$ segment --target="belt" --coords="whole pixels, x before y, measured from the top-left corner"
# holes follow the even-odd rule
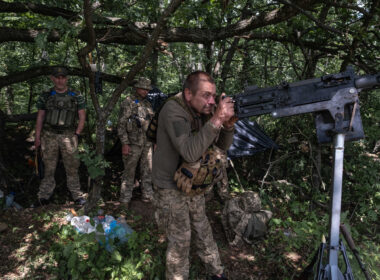
[[[67,134],[71,133],[74,134],[74,130],[72,129],[66,129],[64,130],[60,129],[56,129],[49,127],[44,128],[45,130],[55,134]]]

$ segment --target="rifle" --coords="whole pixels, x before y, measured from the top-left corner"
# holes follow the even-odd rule
[[[240,118],[269,114],[276,118],[308,113],[314,113],[318,140],[321,143],[327,143],[334,142],[334,149],[333,154],[334,162],[332,176],[333,185],[331,189],[332,195],[330,214],[329,237],[329,243],[322,242],[318,253],[319,259],[314,280],[329,280],[354,279],[345,248],[339,237],[342,189],[344,146],[344,141],[352,141],[364,138],[364,134],[359,107],[359,94],[362,90],[375,88],[380,86],[380,74],[356,76],[353,69],[349,67],[346,71],[317,78],[291,83],[284,82],[277,86],[261,89],[254,86],[249,86],[245,88],[243,93],[234,96],[235,108],[236,115]],[[340,251],[343,255],[346,270],[342,273],[339,268],[338,257]],[[323,262],[323,254],[326,249],[328,253],[328,263]],[[346,232],[342,229],[344,236]]]
[[[35,175],[38,176],[41,181],[44,177],[44,169],[45,171],[44,164],[42,158],[42,154],[41,149],[40,147],[36,149],[35,154],[35,158],[34,162],[35,168]]]
[[[361,90],[374,88],[380,85],[380,73],[370,75],[356,76],[352,67],[350,67],[344,72],[323,76],[323,77],[305,80],[292,83],[283,82],[278,86],[266,88],[257,88],[257,86],[247,86],[243,92],[234,96],[236,114],[240,118],[269,114],[276,118],[306,113],[315,113],[315,119],[318,141],[321,143],[327,143],[332,142],[333,135],[344,132],[346,141],[352,141],[364,138],[364,133],[360,114],[358,94]]]

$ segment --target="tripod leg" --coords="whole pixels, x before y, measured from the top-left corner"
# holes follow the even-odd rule
[[[331,213],[330,219],[329,254],[329,261],[331,280],[338,280],[341,273],[338,267],[339,238],[340,215],[341,211],[342,183],[343,171],[344,148],[345,134],[339,133],[334,136],[334,157],[333,182],[332,194]]]

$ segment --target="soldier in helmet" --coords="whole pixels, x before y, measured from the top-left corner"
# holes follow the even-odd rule
[[[80,162],[76,156],[78,143],[78,138],[84,128],[86,116],[85,108],[86,106],[83,96],[78,93],[68,88],[68,70],[64,67],[54,67],[50,76],[54,86],[50,91],[41,94],[37,102],[37,107],[38,111],[36,124],[35,145],[36,149],[41,147],[45,169],[44,170],[44,177],[41,182],[38,194],[38,201],[36,206],[48,204],[56,185],[54,177],[59,154],[61,153],[66,173],[68,187],[76,204],[83,205],[86,201],[83,193],[80,188],[80,184],[78,170]]]
[[[134,86],[133,93],[124,100],[121,105],[118,123],[118,133],[122,146],[122,157],[124,165],[124,171],[122,177],[120,196],[120,202],[127,208],[131,200],[135,179],[135,173],[137,165],[140,161],[139,167],[141,179],[141,185],[143,201],[148,202],[152,201],[153,195],[151,178],[152,162],[152,143],[147,141],[146,132],[154,113],[150,102],[146,99],[148,92],[152,89],[150,80],[141,76]]]

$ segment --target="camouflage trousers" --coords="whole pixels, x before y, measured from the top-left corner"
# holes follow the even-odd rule
[[[124,165],[124,169],[122,178],[120,196],[120,201],[128,203],[131,199],[135,181],[135,173],[137,166],[140,160],[139,168],[141,180],[141,185],[143,197],[150,200],[153,199],[152,181],[151,177],[152,167],[152,144],[147,144],[142,146],[136,145],[130,145],[130,153],[126,156],[122,156]]]
[[[208,273],[212,275],[222,273],[223,271],[216,242],[214,241],[211,228],[205,212],[205,200],[203,194],[190,197],[178,190],[174,189],[161,189],[155,189],[155,203],[157,208],[155,214],[156,221],[160,229],[165,232],[168,243],[166,254],[166,279],[175,280],[186,280],[189,276],[189,255],[191,239],[192,236],[198,255],[205,265]]]
[[[56,184],[54,176],[59,156],[59,152],[61,153],[66,173],[67,185],[71,193],[74,200],[76,200],[82,197],[83,193],[80,189],[78,170],[80,164],[80,160],[76,158],[78,142],[74,132],[69,133],[57,134],[53,132],[44,130],[41,139],[41,146],[44,165],[44,177],[41,182],[38,194],[38,198],[49,199],[55,188]]]

